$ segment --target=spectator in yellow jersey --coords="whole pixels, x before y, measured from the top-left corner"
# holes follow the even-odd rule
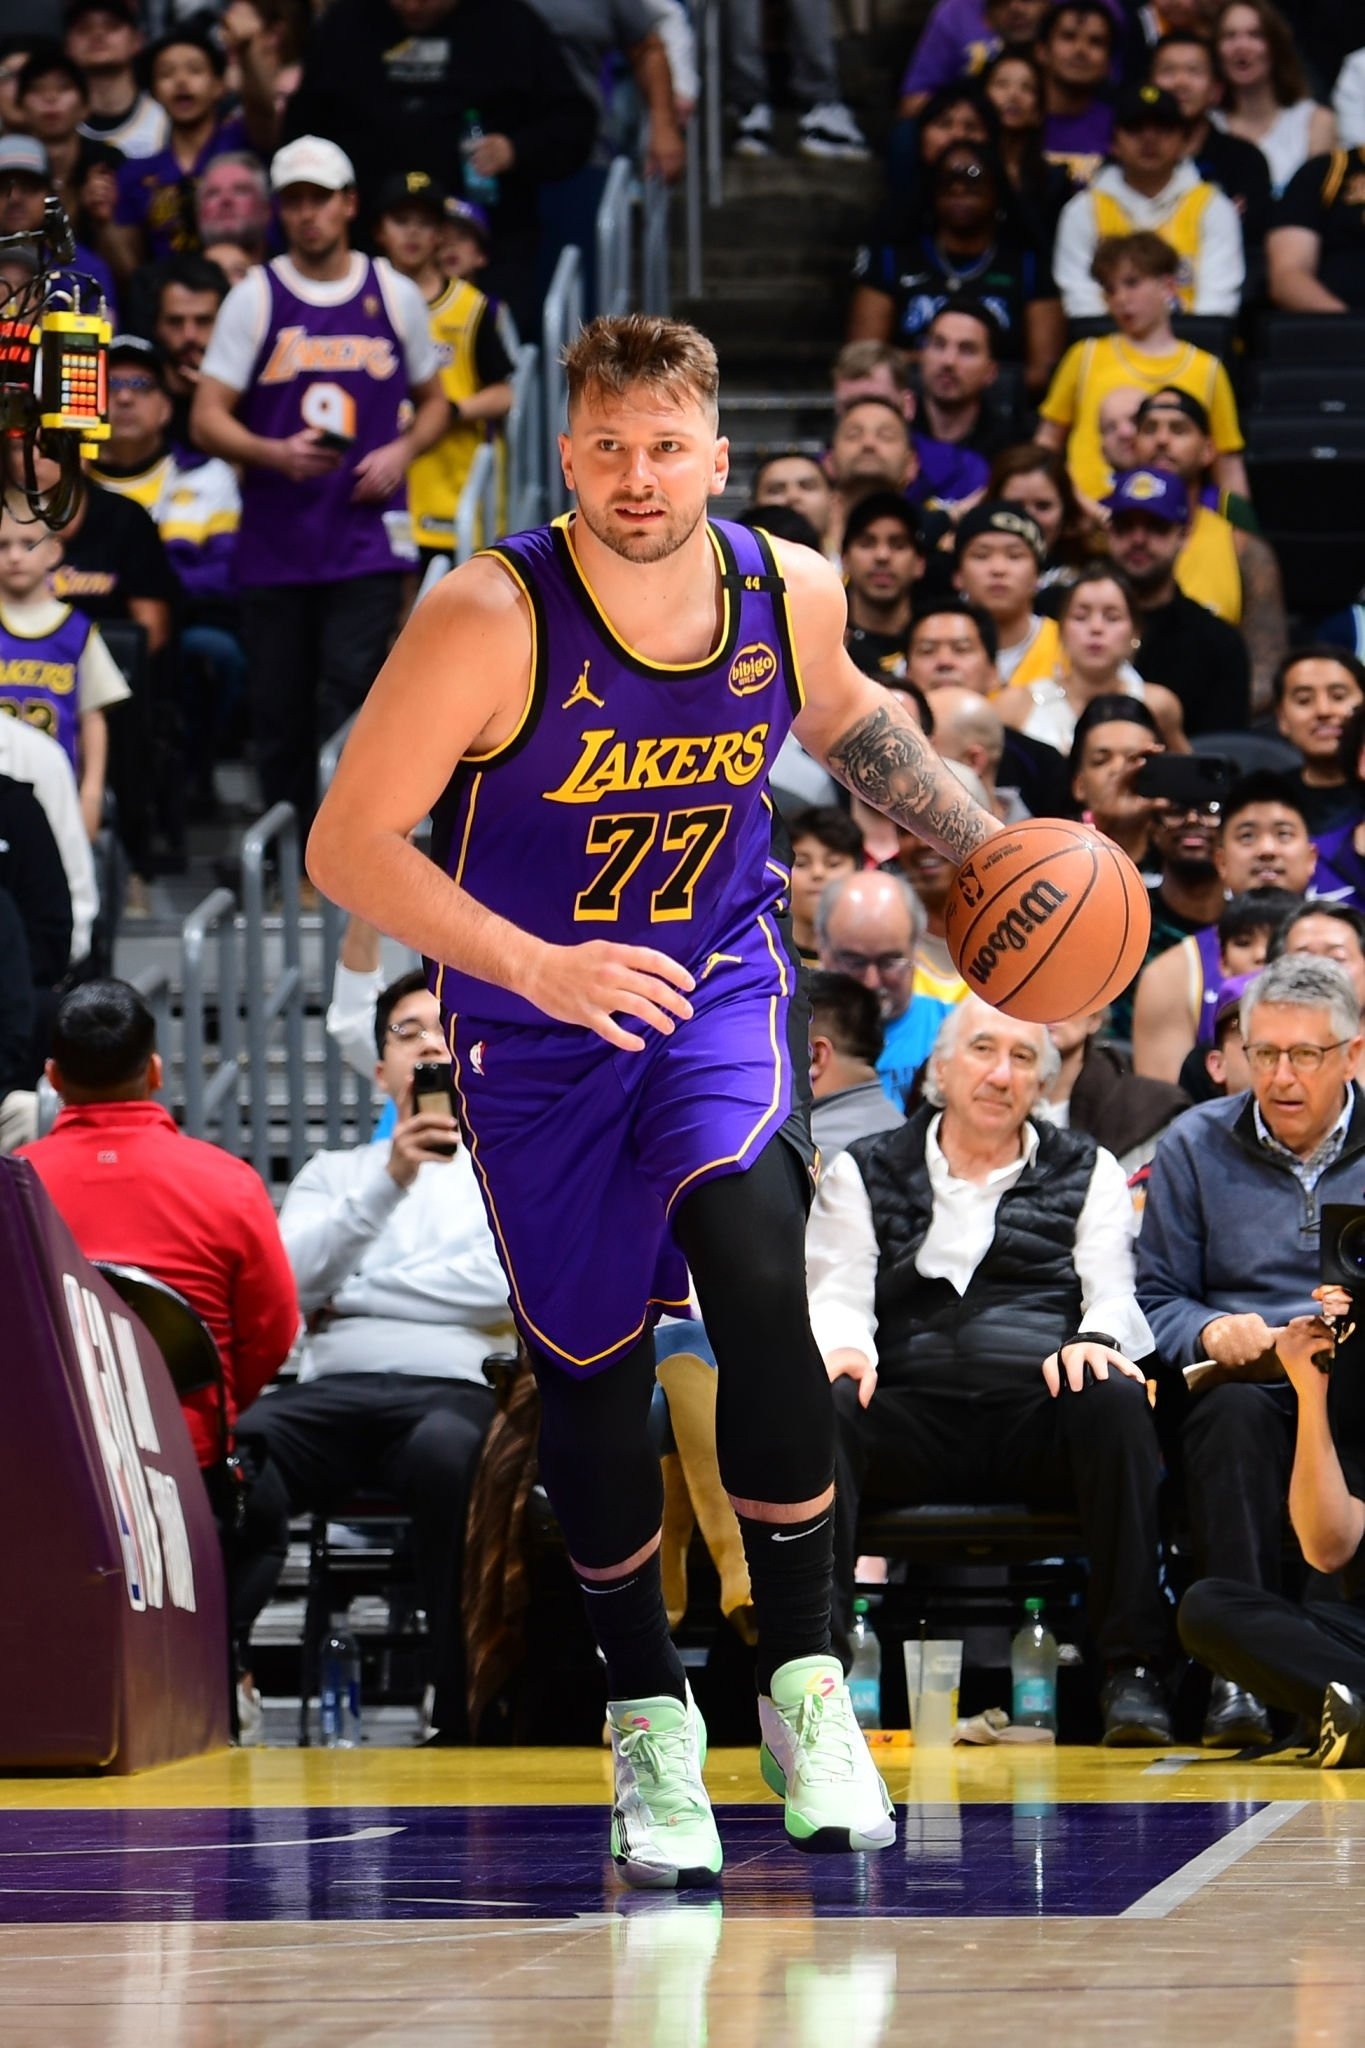
[[[1181,305],[1189,312],[1232,317],[1239,312],[1245,275],[1241,222],[1230,198],[1202,176],[1188,157],[1188,125],[1176,99],[1153,85],[1128,90],[1117,104],[1111,161],[1061,210],[1053,252],[1054,276],[1068,319],[1095,317],[1105,311],[1091,266],[1097,247],[1104,239],[1144,230],[1156,232],[1175,249],[1178,258],[1177,289]]]
[[[439,355],[441,387],[451,406],[452,424],[436,445],[414,461],[407,476],[413,539],[425,559],[450,554],[454,547],[456,508],[479,446],[495,433],[512,408],[511,362],[499,332],[496,305],[466,278],[449,277],[440,266],[439,251],[448,234],[447,195],[425,172],[411,171],[388,180],[380,191],[374,240],[398,272],[416,283],[428,305],[431,334]]]
[[[1212,354],[1177,339],[1171,323],[1176,304],[1180,257],[1161,235],[1145,230],[1101,240],[1090,267],[1117,332],[1075,343],[1065,355],[1042,404],[1036,438],[1047,447],[1066,450],[1067,465],[1077,489],[1093,506],[1108,491],[1111,473],[1101,445],[1099,415],[1104,399],[1117,388],[1134,387],[1148,394],[1170,386],[1192,393],[1208,411],[1215,455],[1212,474],[1220,487],[1248,495],[1237,408],[1225,368]]]

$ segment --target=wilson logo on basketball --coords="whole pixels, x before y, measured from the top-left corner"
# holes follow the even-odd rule
[[[764,643],[751,643],[740,649],[734,658],[728,676],[728,684],[732,691],[741,696],[753,693],[767,686],[777,674],[778,665],[776,653]]]
[[[1049,920],[1059,908],[1069,900],[1069,893],[1048,880],[1039,880],[1023,893],[1016,906],[1006,913],[972,958],[964,963],[966,975],[982,990],[988,986],[998,961],[1009,952],[1018,952],[1024,949],[1030,935]]]

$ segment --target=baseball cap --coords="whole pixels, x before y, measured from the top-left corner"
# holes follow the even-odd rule
[[[134,364],[151,374],[164,391],[165,385],[164,363],[160,352],[154,344],[142,337],[130,334],[120,334],[113,337],[108,350],[108,363],[111,368],[121,363]]]
[[[1112,492],[1102,502],[1116,515],[1128,511],[1141,512],[1171,525],[1185,524],[1189,517],[1189,498],[1184,482],[1174,474],[1152,469],[1136,469],[1117,474]]]
[[[1137,410],[1135,417],[1139,423],[1152,411],[1178,411],[1191,421],[1206,437],[1210,431],[1210,415],[1202,402],[1191,394],[1173,386],[1161,388],[1145,397]]]
[[[1046,546],[1041,529],[1030,515],[1014,506],[1003,502],[989,500],[978,504],[958,522],[955,540],[955,560],[960,562],[966,547],[971,540],[984,534],[1003,534],[1026,541],[1040,565],[1046,553]]]
[[[0,173],[19,173],[37,177],[46,182],[51,174],[46,149],[36,138],[16,132],[0,135]]]
[[[481,206],[462,197],[448,196],[444,203],[444,214],[447,222],[454,226],[467,228],[479,241],[486,252],[490,247],[492,238],[490,218],[486,210]]]
[[[902,524],[916,548],[922,551],[921,526],[916,510],[902,494],[891,490],[877,490],[860,499],[849,513],[845,525],[842,544],[845,549],[871,525],[880,519],[894,518]]]
[[[1240,1009],[1241,1000],[1246,990],[1258,976],[1260,969],[1249,973],[1223,979],[1219,985],[1213,1023],[1215,1041],[1220,1028],[1232,1013]]]
[[[343,190],[356,184],[355,172],[349,158],[334,142],[307,134],[287,144],[275,154],[270,167],[271,190],[278,192],[293,184],[307,184],[331,191]]]
[[[1114,124],[1116,129],[1135,129],[1147,126],[1184,130],[1187,123],[1178,103],[1172,94],[1151,84],[1128,88],[1120,94],[1115,109]]]
[[[406,207],[419,206],[428,208],[439,216],[444,214],[449,204],[448,195],[439,183],[423,171],[414,170],[389,176],[379,187],[375,209],[375,218]]]
[[[106,12],[119,17],[132,26],[140,26],[140,12],[137,0],[67,0],[64,12],[64,21],[68,27],[90,12]]]

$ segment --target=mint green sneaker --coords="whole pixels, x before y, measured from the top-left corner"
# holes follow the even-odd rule
[[[856,1719],[839,1660],[823,1656],[789,1661],[774,1673],[771,1696],[760,1696],[761,1768],[765,1783],[785,1801],[785,1831],[795,1847],[814,1852],[863,1852],[887,1848],[895,1839],[894,1807]]]
[[[611,1823],[611,1855],[625,1883],[640,1889],[673,1889],[714,1884],[722,1867],[722,1851],[702,1773],[706,1752],[706,1730],[689,1688],[685,1704],[670,1696],[607,1703],[614,1763],[615,1797]]]

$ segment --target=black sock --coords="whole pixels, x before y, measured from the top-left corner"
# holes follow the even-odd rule
[[[758,1633],[757,1682],[761,1693],[770,1693],[773,1672],[789,1660],[831,1654],[830,1615],[833,1572],[834,1504],[805,1521],[776,1523],[738,1516],[749,1572]]]
[[[609,1700],[616,1701],[665,1696],[686,1699],[684,1668],[669,1634],[666,1610],[662,1593],[660,1555],[657,1548],[648,1559],[621,1579],[605,1581],[579,1578],[590,1626],[606,1662]]]

